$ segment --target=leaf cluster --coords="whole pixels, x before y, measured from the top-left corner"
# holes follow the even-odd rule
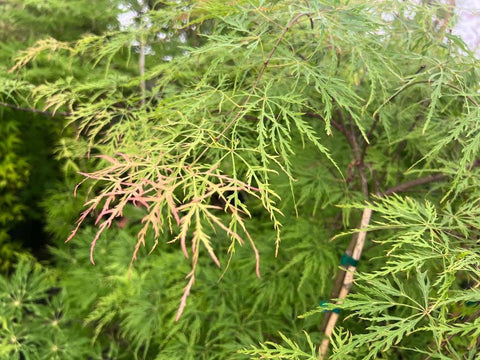
[[[347,247],[344,236],[367,231],[370,240],[363,254],[371,260],[360,263],[353,294],[326,309],[344,309],[345,321],[332,337],[334,358],[474,358],[477,351],[478,303],[478,202],[480,133],[478,104],[480,76],[478,62],[459,37],[448,33],[452,9],[440,3],[419,4],[394,0],[377,2],[324,0],[299,2],[237,1],[158,2],[155,6],[129,6],[137,14],[131,26],[68,40],[45,38],[18,55],[13,69],[19,80],[5,87],[4,96],[23,96],[28,105],[65,118],[78,140],[64,139],[58,152],[68,168],[78,170],[83,179],[79,192],[86,204],[70,237],[72,247],[55,250],[60,268],[67,272],[63,286],[94,332],[96,340],[105,345],[105,335],[115,339],[115,355],[126,349],[139,357],[221,358],[260,340],[261,345],[236,354],[260,358],[315,359],[315,344],[319,342],[318,317],[326,308],[318,306],[301,325],[296,317],[328,295],[340,253]],[[51,58],[65,66],[62,78],[38,84],[30,83],[32,66]],[[361,209],[373,209],[372,222],[364,229],[355,229]],[[65,225],[57,229],[52,216],[49,228],[59,236],[66,234]],[[56,194],[72,211],[64,217],[70,219],[77,205]],[[95,272],[86,266],[97,253]],[[60,211],[47,201],[51,216]],[[222,277],[214,292],[210,284]],[[65,64],[76,64],[70,72]]]

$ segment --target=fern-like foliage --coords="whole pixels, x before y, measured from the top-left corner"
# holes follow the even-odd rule
[[[64,285],[86,317],[100,344],[108,333],[121,348],[140,357],[221,358],[242,348],[250,348],[232,356],[298,359],[317,357],[316,343],[333,341],[331,358],[472,358],[477,350],[478,265],[479,133],[479,63],[460,38],[450,33],[454,10],[451,4],[395,1],[232,1],[210,1],[128,4],[135,17],[130,27],[112,26],[108,31],[70,39],[46,37],[19,54],[9,76],[24,80],[1,86],[2,97],[23,98],[32,109],[65,118],[78,140],[64,139],[58,153],[67,169],[76,169],[83,178],[77,189],[86,203],[70,236],[71,247],[54,250],[63,269],[76,260],[83,265],[96,259],[96,271],[72,268]],[[336,301],[334,274],[342,253],[354,250],[354,269],[362,251],[369,261],[360,261],[352,294],[328,306],[315,308],[319,300]],[[47,59],[60,64],[75,63],[75,69],[47,82],[29,83],[30,68]],[[318,318],[340,308],[347,317],[328,340],[322,339]],[[222,277],[214,295],[207,285]],[[302,321],[295,318],[313,308],[311,316]],[[66,228],[56,231],[51,218],[49,228],[64,235]],[[302,335],[298,321],[308,333]],[[349,291],[351,284],[339,284]]]
[[[2,311],[0,318],[2,325],[1,330],[0,359],[62,359],[66,358],[77,359],[94,358],[99,356],[99,348],[91,345],[88,335],[82,328],[81,323],[76,323],[64,298],[65,293],[55,285],[55,277],[53,273],[43,268],[32,259],[23,257],[18,263],[16,268],[10,278],[0,278],[0,304]]]

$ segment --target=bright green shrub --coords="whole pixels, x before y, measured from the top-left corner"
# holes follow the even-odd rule
[[[18,263],[15,270],[9,279],[0,278],[0,307],[2,311],[0,317],[2,325],[0,329],[0,359],[76,359],[99,358],[100,354],[98,346],[92,346],[88,335],[78,318],[71,317],[72,312],[66,304],[64,291],[56,286],[55,275],[50,271],[42,267],[29,258],[23,258]]]
[[[97,345],[118,357],[161,358],[261,358],[318,359],[318,345],[325,342],[320,331],[321,316],[332,318],[342,308],[341,319],[331,337],[331,359],[474,358],[478,352],[478,254],[479,144],[479,63],[460,38],[450,33],[453,8],[438,3],[339,1],[296,2],[209,1],[162,3],[138,10],[131,27],[67,41],[47,38],[18,56],[14,71],[27,82],[21,86],[11,86],[11,92],[26,93],[46,111],[62,111],[80,140],[66,141],[61,153],[67,167],[79,169],[84,180],[78,194],[86,202],[76,227],[71,223],[70,244],[54,250],[58,268],[65,275],[61,284],[79,318],[96,329]],[[70,61],[81,64],[88,75],[72,70],[56,81],[31,87],[28,82],[30,68],[47,56],[63,65]],[[356,271],[359,252],[363,252],[351,294],[339,304],[324,305],[338,296],[334,278],[343,252],[352,250],[356,257],[343,264]],[[49,229],[62,238],[67,231],[65,225],[57,226],[61,211],[54,208],[53,198],[66,203],[65,217],[70,222],[77,206],[58,191],[45,203],[50,214]],[[367,244],[360,243],[367,232]]]

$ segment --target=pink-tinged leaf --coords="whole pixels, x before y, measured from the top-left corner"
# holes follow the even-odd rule
[[[110,203],[116,198],[113,196],[108,196],[102,209],[95,222],[95,225],[97,225],[102,218],[106,215],[108,214],[112,214],[115,210],[116,209],[109,209],[110,205]]]
[[[114,209],[110,209],[106,210],[104,209],[98,216],[94,224],[97,225],[103,217],[105,215],[107,215],[112,213],[116,210]]]
[[[133,263],[137,258],[137,254],[142,244],[145,248],[145,238],[148,228],[148,226],[149,222],[147,221],[145,225],[143,227],[139,232],[137,236],[138,239],[134,249],[130,263],[129,270],[129,277],[130,277],[132,266],[133,268]]]
[[[211,247],[209,247],[208,250],[208,252],[210,256],[213,260],[217,266],[218,267],[220,268],[221,266],[219,261],[216,255]]]
[[[184,289],[184,292],[182,296],[175,320],[177,322],[180,318],[183,312],[186,305],[186,301],[190,293],[192,287],[195,281],[194,269],[187,276],[187,278],[191,278],[190,279],[187,285]]]
[[[159,236],[160,229],[159,228],[159,222],[158,220],[156,221],[157,218],[156,215],[158,211],[158,209],[157,211],[158,206],[155,206],[155,208],[152,212],[148,214],[144,217],[142,218],[141,223],[145,222],[146,221],[150,223],[154,230],[154,236],[156,240]]]
[[[70,235],[65,241],[65,243],[69,242],[76,234],[76,233],[78,230],[81,224],[80,222],[79,224],[77,224],[76,228],[72,231]]]
[[[76,172],[79,174],[87,178],[95,178],[99,176],[95,174],[97,173],[92,173]],[[83,179],[82,182],[83,182],[87,179]]]
[[[83,179],[75,186],[74,191],[74,197],[78,196],[77,195],[77,191],[80,185],[84,183],[87,179],[88,178],[85,178]]]
[[[158,244],[159,243],[158,240],[155,240],[154,244],[150,250],[148,254],[148,255],[152,255],[151,254],[154,250]]]
[[[192,210],[186,214],[181,220],[181,227],[179,236],[176,238],[180,238],[180,242],[182,250],[182,251],[187,259],[189,258],[187,249],[186,244],[186,239],[188,231],[191,221],[191,219],[195,211],[193,210]]]
[[[120,152],[116,153],[121,156],[126,162],[130,163],[132,162],[130,158],[125,154]]]
[[[236,233],[224,225],[220,220],[220,219],[208,211],[205,211],[205,214],[221,228],[226,232],[232,237],[236,239],[242,244],[244,243],[243,239]]]
[[[189,257],[188,252],[186,246],[186,233],[183,233],[180,238],[180,242],[182,251],[184,255],[188,260]]]
[[[145,200],[146,198],[140,196],[136,196],[131,200],[133,205],[137,207],[138,207],[137,202],[144,206],[144,207],[148,209],[149,207],[148,201],[147,203]]]
[[[80,217],[77,221],[77,225],[65,242],[69,242],[75,235],[81,225],[90,212],[94,209],[95,205],[92,205],[92,206],[82,212]]]
[[[90,255],[90,260],[93,265],[95,265],[93,254],[96,243],[104,229],[105,227],[103,222],[96,234],[91,244]]]
[[[120,164],[118,160],[106,155],[97,155],[96,157],[104,159],[113,164],[118,165]]]
[[[171,192],[169,192],[165,194],[165,199],[170,209],[170,211],[174,217],[177,223],[177,225],[180,225],[180,219],[178,209],[175,205],[175,203]]]
[[[114,218],[115,218],[115,214],[111,214],[109,218],[104,221],[99,227],[99,229],[96,234],[94,240],[92,241],[90,253],[90,261],[91,261],[94,266],[95,264],[95,263],[93,259],[93,251],[97,241],[104,230],[110,228]]]
[[[159,181],[161,182],[157,183],[149,179],[143,178],[141,181],[145,184],[152,185],[150,186],[157,188],[159,184],[163,184],[163,182]]]
[[[160,206],[157,204],[152,211],[155,219],[155,223],[160,225],[160,226],[162,225],[161,218],[161,213]]]

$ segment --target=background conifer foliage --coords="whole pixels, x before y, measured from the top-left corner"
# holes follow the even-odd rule
[[[41,265],[25,255],[0,284],[2,332],[0,355],[6,358],[175,359],[479,359],[480,319],[480,203],[480,76],[478,59],[451,29],[456,20],[455,1],[340,0],[272,1],[97,1],[94,7],[82,0],[63,2],[31,0],[0,6],[27,23],[43,19],[48,30],[7,60],[0,77],[0,107],[16,113],[37,113],[35,120],[58,128],[55,156],[61,175],[42,200],[46,227],[54,238],[49,265]],[[63,14],[73,22],[61,25],[52,14]],[[19,22],[3,20],[1,30]],[[74,24],[79,32],[66,33]]]

